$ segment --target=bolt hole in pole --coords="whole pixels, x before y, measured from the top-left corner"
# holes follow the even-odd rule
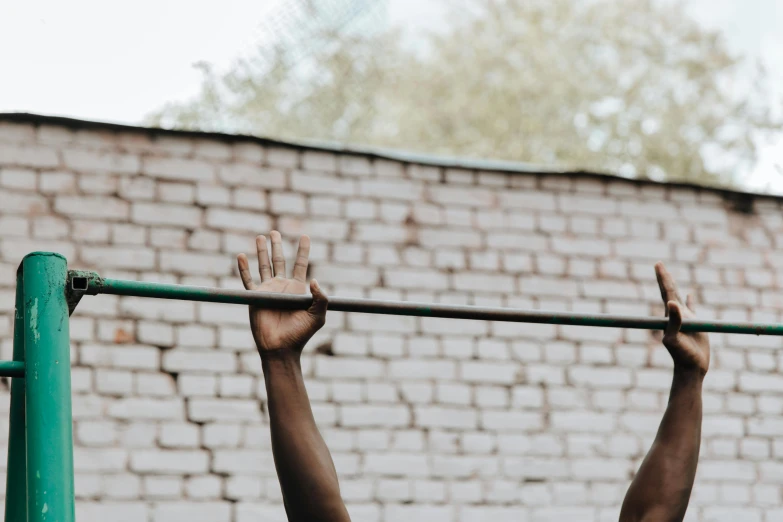
[[[72,281],[72,290],[82,291],[86,291],[88,288],[88,279],[85,277],[73,277],[71,281]]]

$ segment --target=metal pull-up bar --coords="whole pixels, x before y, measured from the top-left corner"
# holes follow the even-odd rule
[[[495,321],[572,325],[656,330],[664,330],[668,320],[663,317],[641,317],[607,314],[586,314],[506,308],[380,300],[353,298],[329,297],[329,310],[345,312]],[[71,272],[70,287],[73,292],[93,295],[104,294],[223,303],[254,305],[267,308],[296,310],[307,309],[312,301],[312,296],[156,283],[104,278],[93,272]],[[685,320],[680,330],[688,332],[696,331],[741,334],[768,335],[783,335],[783,325],[779,324],[701,320]]]

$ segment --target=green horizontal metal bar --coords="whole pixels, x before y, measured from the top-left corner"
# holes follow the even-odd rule
[[[329,297],[329,309],[335,311],[410,316],[530,323],[556,324],[656,330],[664,330],[668,319],[661,317],[641,317],[606,314],[585,314],[490,307],[376,300],[368,299]],[[307,309],[311,303],[311,296],[155,283],[100,278],[96,273],[82,274],[83,280],[73,280],[74,287],[83,285],[87,294],[106,294],[249,305],[278,309]],[[685,320],[682,331],[693,331],[763,335],[783,335],[783,325],[762,323]]]
[[[21,361],[0,361],[0,377],[12,377],[23,378],[25,375],[25,363]]]

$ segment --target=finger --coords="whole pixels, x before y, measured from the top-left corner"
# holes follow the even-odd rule
[[[310,314],[324,321],[325,321],[325,317],[328,306],[328,299],[325,293],[321,289],[317,281],[314,279],[310,281],[310,289],[314,300],[308,310]]]
[[[283,254],[282,237],[278,231],[272,231],[270,234],[272,249],[272,263],[275,277],[280,277],[285,278],[286,274],[285,269],[285,259]]]
[[[267,248],[266,236],[260,235],[256,237],[256,245],[259,269],[262,283],[273,278]]]
[[[309,259],[310,245],[310,238],[306,235],[301,236],[295,262],[292,275],[293,279],[303,282],[306,282],[307,271]]]
[[[692,294],[688,294],[686,297],[686,305],[688,309],[692,312],[695,312],[695,300]]]
[[[669,301],[667,305],[669,320],[666,327],[665,334],[667,336],[674,336],[679,332],[682,325],[683,315],[681,308],[680,309],[681,304],[675,301]]]
[[[677,291],[676,285],[672,277],[661,261],[655,264],[656,276],[662,299],[665,303],[672,301],[683,302]]]
[[[248,259],[246,255],[244,253],[237,255],[237,263],[241,280],[245,289],[250,290],[254,288],[252,277],[250,273]]]

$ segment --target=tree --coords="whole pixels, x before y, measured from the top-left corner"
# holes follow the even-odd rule
[[[733,182],[735,171],[756,161],[756,138],[775,127],[764,89],[766,77],[762,69],[750,71],[749,63],[730,54],[720,34],[702,28],[677,4],[656,0],[467,0],[457,3],[448,32],[426,34],[423,44],[412,50],[394,31],[379,35],[351,34],[330,28],[308,36],[313,52],[303,60],[292,45],[258,53],[266,58],[240,61],[230,72],[218,77],[206,66],[201,96],[185,103],[168,104],[149,121],[166,126],[253,133],[292,139],[311,138],[463,156],[486,157],[617,173],[622,175],[712,184]]]

